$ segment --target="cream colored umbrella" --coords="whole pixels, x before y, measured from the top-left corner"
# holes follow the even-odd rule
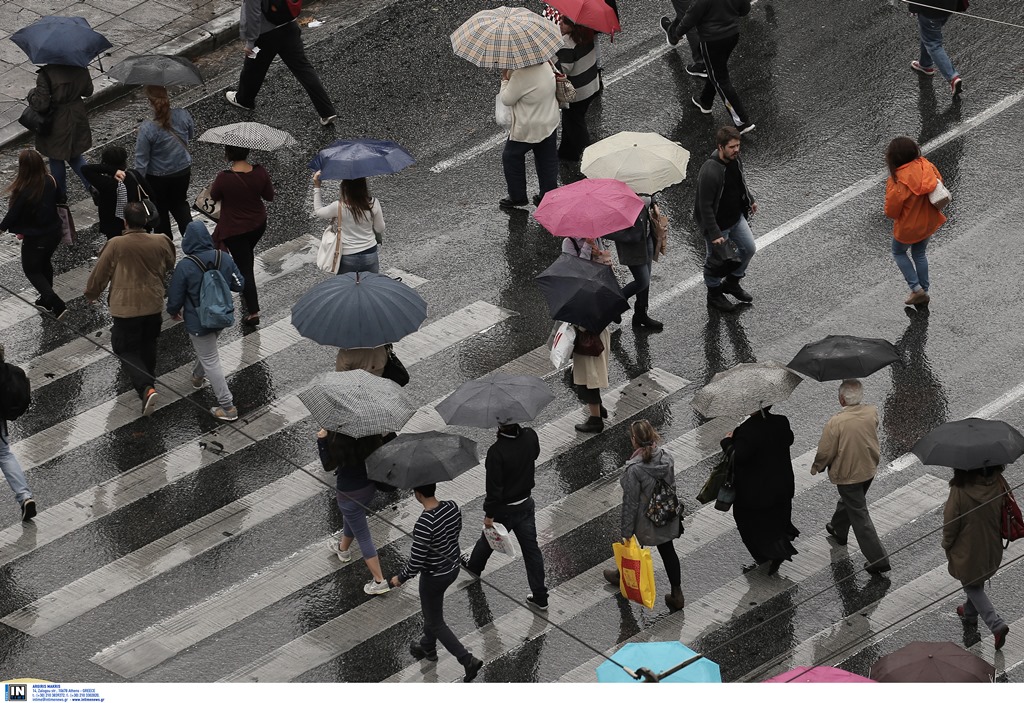
[[[690,155],[686,149],[659,134],[648,132],[621,132],[586,147],[582,156],[581,171],[589,178],[612,178],[624,182],[636,193],[653,194],[685,179],[687,166]]]

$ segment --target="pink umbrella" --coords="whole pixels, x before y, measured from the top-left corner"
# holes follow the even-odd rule
[[[792,683],[874,683],[874,680],[848,672],[844,670],[827,666],[815,666],[813,667],[798,667],[789,671],[766,680],[763,682]]]
[[[593,239],[633,226],[637,217],[644,207],[644,202],[624,183],[615,179],[586,179],[549,191],[545,196],[533,216],[555,236]]]

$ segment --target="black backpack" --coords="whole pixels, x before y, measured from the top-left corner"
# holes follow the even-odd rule
[[[15,420],[25,413],[31,403],[31,394],[30,383],[24,371],[19,367],[9,363],[1,363],[0,368],[0,417],[4,420]]]
[[[662,478],[658,478],[645,512],[646,517],[657,527],[668,525],[671,521],[682,517],[684,509],[676,494],[675,487],[667,482]]]
[[[269,22],[276,26],[285,24],[292,21],[299,16],[302,8],[302,0],[263,0],[262,5],[263,14]]]

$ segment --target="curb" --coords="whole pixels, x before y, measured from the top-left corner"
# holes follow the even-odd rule
[[[236,10],[231,13],[216,18],[154,49],[148,53],[178,56],[192,59],[237,39],[239,28],[239,14]],[[90,110],[101,106],[138,88],[140,86],[122,84],[102,74],[94,82],[94,94],[84,100]],[[15,122],[0,129],[0,149],[33,134],[19,123]]]

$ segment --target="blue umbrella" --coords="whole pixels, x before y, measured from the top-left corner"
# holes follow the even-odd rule
[[[661,680],[662,682],[687,683],[722,683],[719,665],[703,657],[678,641],[668,642],[629,643],[620,648],[611,658],[620,665],[607,660],[596,669],[598,682],[638,682],[634,678],[624,671],[622,665],[634,671],[644,667],[657,675],[693,658],[700,657],[685,667]]]
[[[418,329],[426,317],[427,304],[418,293],[402,282],[381,274],[362,272],[335,276],[314,286],[292,307],[292,323],[302,336],[322,344],[344,348],[371,348],[396,342]]]
[[[319,152],[308,165],[311,170],[321,172],[321,178],[325,180],[347,180],[395,173],[415,163],[413,157],[402,147],[393,141],[370,139],[360,139],[346,140],[342,139],[334,142]]]
[[[9,38],[25,52],[31,62],[38,65],[54,64],[87,67],[93,59],[113,46],[104,36],[93,30],[86,19],[79,17],[48,16],[41,18],[32,24],[17,31]]]

